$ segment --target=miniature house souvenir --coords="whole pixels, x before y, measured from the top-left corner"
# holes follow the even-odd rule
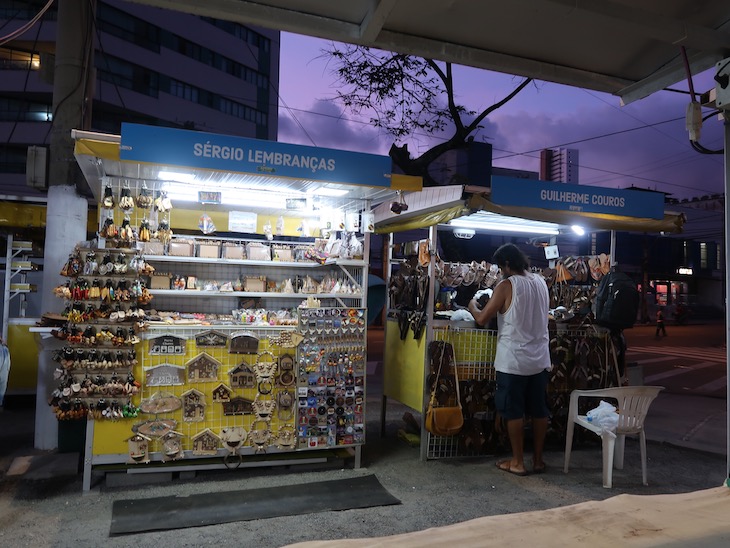
[[[199,333],[195,336],[196,346],[199,347],[225,347],[227,342],[227,335],[218,331],[211,330]]]
[[[236,353],[249,354],[254,354],[258,352],[259,340],[251,331],[241,331],[232,333],[231,334],[229,349],[229,353],[236,354]]]
[[[230,384],[233,388],[252,388],[256,386],[256,376],[246,363],[242,363],[229,372]]]
[[[205,409],[206,405],[205,400],[205,395],[201,392],[194,389],[190,389],[182,394],[181,396],[183,403],[183,420],[187,422],[199,422],[205,420]]]
[[[185,367],[166,363],[152,367],[145,368],[145,384],[147,387],[172,386],[183,385],[185,382]]]
[[[231,398],[233,391],[230,387],[223,383],[220,383],[217,387],[213,389],[212,394],[212,398],[214,402],[218,403],[229,402]]]
[[[218,375],[218,371],[221,367],[221,363],[208,354],[203,352],[186,363],[188,382],[212,382],[216,380]]]
[[[228,402],[224,402],[222,403],[224,415],[232,415],[253,414],[253,401],[240,397],[234,397]]]
[[[164,435],[161,439],[162,445],[162,459],[167,462],[181,459],[184,455],[182,448],[181,438],[184,436],[182,433],[172,430]]]
[[[126,439],[128,446],[128,453],[129,457],[127,463],[132,464],[147,464],[150,462],[149,449],[149,443],[152,439],[138,432]]]
[[[217,454],[218,449],[220,442],[220,438],[208,428],[192,437],[192,444],[193,448],[192,451],[193,455],[199,455],[212,456]]]

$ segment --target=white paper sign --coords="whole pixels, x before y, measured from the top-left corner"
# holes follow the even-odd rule
[[[249,233],[256,233],[257,225],[257,214],[252,212],[230,211],[228,221],[228,231],[232,232]]]

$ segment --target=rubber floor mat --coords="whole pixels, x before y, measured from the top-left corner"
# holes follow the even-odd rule
[[[400,504],[400,500],[392,496],[380,483],[374,475],[353,478],[257,489],[207,493],[197,495],[160,497],[143,500],[118,500],[113,503],[110,536],[157,530],[166,530],[302,514]]]

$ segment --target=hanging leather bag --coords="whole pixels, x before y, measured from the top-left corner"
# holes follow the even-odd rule
[[[456,390],[456,406],[439,406],[436,395],[439,385],[438,381],[442,368],[447,342],[441,345],[442,356],[439,362],[439,366],[435,381],[434,381],[430,399],[425,418],[425,427],[431,434],[439,436],[453,436],[458,434],[462,429],[464,422],[460,396],[457,366],[449,361],[447,365],[453,365]],[[453,356],[452,351],[447,354]]]

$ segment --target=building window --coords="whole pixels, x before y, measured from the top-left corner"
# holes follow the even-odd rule
[[[38,102],[30,102],[16,99],[6,98],[0,98],[0,121],[17,122],[48,122],[52,121],[52,108],[50,104]]]
[[[258,33],[238,23],[205,17],[201,17],[201,19],[220,29],[265,52],[270,52],[271,45],[269,39]]]
[[[139,46],[154,52],[159,52],[160,48],[160,28],[102,2],[98,4],[96,24],[99,31],[112,35]]]
[[[20,50],[5,48],[0,48],[0,70],[39,70],[41,60],[39,54]]]
[[[0,173],[25,173],[26,169],[26,164],[27,146],[21,146],[4,144],[0,144]]]
[[[95,59],[95,65],[97,69],[99,79],[117,86],[127,88],[152,97],[158,97],[159,87],[159,75],[155,72],[112,56],[97,52]]]
[[[708,255],[707,244],[704,242],[700,242],[700,268],[704,269],[708,268]]]
[[[723,245],[719,244],[716,244],[716,259],[715,270],[722,270],[724,263],[724,256],[723,258],[724,250]]]

